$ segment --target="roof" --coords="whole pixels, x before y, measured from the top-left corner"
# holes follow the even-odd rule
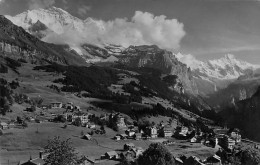
[[[105,153],[110,156],[114,156],[118,154],[117,153],[116,151],[110,151]]]
[[[176,157],[174,159],[178,162],[183,163],[183,162],[180,158]]]
[[[9,125],[5,122],[1,122],[0,125],[4,126],[8,126]]]
[[[132,143],[127,143],[124,145],[130,146],[134,146],[132,147],[136,146]]]

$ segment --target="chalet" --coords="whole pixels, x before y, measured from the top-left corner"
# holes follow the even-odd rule
[[[94,165],[96,162],[94,158],[92,158],[84,156],[82,159],[83,161],[84,162],[78,165]]]
[[[82,137],[87,140],[91,140],[91,135],[87,134],[86,134]]]
[[[161,135],[164,137],[172,137],[173,133],[173,132],[171,128],[171,127],[166,126],[162,128],[161,131]]]
[[[227,136],[225,136],[219,140],[219,145],[223,148],[227,150],[233,150],[234,147],[236,143],[235,140],[232,139]]]
[[[228,131],[227,135],[228,133],[228,135],[231,139],[235,140],[236,144],[237,143],[241,142],[241,137],[240,130],[236,128],[232,128]]]
[[[113,112],[111,115],[110,113],[109,119],[110,121],[115,122],[116,122],[116,123],[119,128],[123,128],[126,127],[125,120],[123,116],[119,113],[114,114]]]
[[[4,129],[2,130],[7,129],[9,128],[7,123],[5,122],[1,122],[0,125],[1,129]]]
[[[182,160],[180,158],[176,157],[174,157],[175,163],[177,165],[183,165],[184,164]]]
[[[215,155],[212,156],[207,158],[204,163],[207,165],[222,165],[221,160],[221,158],[219,156]]]
[[[189,165],[206,165],[203,163],[202,162],[198,157],[195,156],[191,156],[185,160],[184,163],[186,165],[186,164]]]
[[[131,148],[130,151],[132,151],[134,154],[135,159],[136,158],[143,154],[144,150],[142,147],[133,147],[135,148]]]
[[[134,159],[135,155],[133,151],[123,151],[125,152],[121,152],[120,155],[121,160],[129,160],[134,161]]]
[[[73,113],[71,117],[71,121],[73,122],[77,119],[75,118],[80,118],[80,119],[82,123],[83,124],[84,124],[88,123],[90,114],[89,113],[75,112],[77,113]]]
[[[140,133],[135,133],[134,138],[136,140],[140,140],[142,138],[142,134]]]
[[[39,153],[39,157],[34,159],[30,158],[27,162],[20,164],[23,165],[44,165],[45,164],[45,160],[48,154],[43,155],[43,153],[41,150]]]
[[[52,102],[51,104],[50,102],[50,107],[53,108],[62,108],[62,103],[60,102]]]
[[[91,129],[97,128],[96,127],[96,125],[92,123],[89,123],[85,126],[87,127]]]
[[[152,138],[157,138],[158,136],[157,128],[153,126],[154,127],[148,127],[146,130],[146,134]]]
[[[126,134],[119,134],[119,135],[121,139],[122,140],[123,140],[127,139],[128,135]]]
[[[104,156],[104,158],[111,160],[116,160],[120,157],[119,156],[116,151],[109,151],[111,152],[106,152]]]
[[[125,132],[129,137],[133,137],[135,135],[135,131],[133,130],[129,130],[131,129],[125,131]]]
[[[130,150],[132,150],[130,149],[135,148],[135,145],[132,143],[128,143],[124,145],[124,150],[127,150],[125,151]]]
[[[117,136],[117,135],[113,138],[116,140],[121,140],[120,136]]]

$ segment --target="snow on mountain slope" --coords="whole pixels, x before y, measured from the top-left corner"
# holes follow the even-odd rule
[[[219,59],[210,60],[205,62],[197,60],[197,59],[190,55],[183,55],[179,53],[175,55],[179,60],[186,64],[187,64],[187,66],[191,68],[193,72],[203,79],[215,78],[218,79],[235,79],[242,75],[246,74],[247,72],[251,70],[251,71],[256,69],[260,67],[259,65],[255,65],[235,58],[235,56],[231,54],[228,54],[223,57]],[[183,60],[184,56],[187,56],[188,60]]]
[[[65,29],[69,26],[76,28],[79,32],[84,26],[84,21],[81,20],[75,17],[74,17],[67,12],[59,8],[53,7],[46,9],[29,10],[13,17],[8,15],[4,16],[15,24],[22,27],[26,30],[33,24],[37,22],[38,20],[44,24],[50,29],[55,32],[55,33],[60,34],[64,33]]]

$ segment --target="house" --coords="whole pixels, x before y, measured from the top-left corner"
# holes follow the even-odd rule
[[[129,137],[133,137],[135,135],[135,131],[133,130],[129,130],[131,129],[125,131],[125,132]]]
[[[86,134],[82,137],[87,140],[91,140],[91,135],[87,134]]]
[[[191,156],[184,161],[184,165],[206,165],[203,163],[202,162],[198,157],[194,156]]]
[[[197,137],[195,136],[189,140],[191,141],[189,142],[193,143],[197,143],[198,141],[197,142]]]
[[[219,140],[219,145],[223,148],[227,150],[233,150],[234,147],[236,143],[235,140],[234,140],[230,138],[228,137],[230,136],[225,135],[227,136],[225,136]]]
[[[140,133],[135,133],[134,138],[136,140],[140,140],[142,138],[142,134]]]
[[[113,138],[116,140],[121,140],[120,136],[117,136],[117,135]]]
[[[128,135],[124,134],[119,134],[120,138],[123,140],[127,139]]]
[[[109,115],[109,120],[116,123],[116,124],[119,128],[123,128],[126,127],[125,120],[123,116],[124,115],[119,114],[121,113],[115,113],[117,114],[113,113]]]
[[[45,164],[45,160],[44,160],[47,156],[48,154],[43,155],[43,153],[41,150],[39,153],[39,157],[37,158],[33,158],[35,159],[30,158],[27,162],[20,164],[23,165],[44,165]]]
[[[2,130],[7,129],[9,128],[7,123],[5,122],[1,122],[0,125],[1,129],[4,129]]]
[[[108,151],[110,152],[106,152],[104,156],[104,158],[111,160],[116,160],[120,157],[119,156],[116,151]]]
[[[135,155],[133,151],[123,151],[125,152],[121,152],[120,155],[121,160],[129,160],[127,161],[131,160],[129,161],[134,161]]]
[[[175,163],[177,165],[183,165],[184,164],[182,160],[180,158],[176,157],[174,157]]]
[[[53,108],[62,108],[62,103],[60,102],[52,102],[51,104],[50,102],[50,107]]]
[[[171,127],[166,126],[162,128],[161,131],[161,135],[164,137],[172,137],[173,133]]]
[[[71,121],[73,122],[78,118],[80,118],[82,124],[84,124],[88,123],[90,114],[88,113],[76,112],[72,114],[71,117]]]
[[[86,127],[92,129],[96,128],[96,125],[92,123],[88,123],[87,122]]]
[[[158,137],[157,128],[153,126],[154,127],[148,127],[147,129],[147,133],[146,134],[152,138],[157,138]]]
[[[236,128],[232,128],[228,131],[227,135],[228,133],[228,135],[231,139],[235,140],[236,144],[237,143],[241,142],[241,137],[240,130]]]
[[[222,165],[221,160],[221,159],[218,155],[214,155],[212,156],[207,158],[204,163],[207,165]]]
[[[132,151],[134,154],[135,159],[136,158],[143,154],[144,150],[142,147],[133,147],[135,148],[131,148],[130,151]]]
[[[95,163],[95,159],[93,158],[87,157],[85,155],[82,159],[83,161],[84,162],[79,165],[94,165]]]
[[[184,126],[181,127],[177,128],[179,127],[176,128],[177,132],[181,135],[186,136],[188,132],[188,128]]]
[[[132,150],[130,149],[135,148],[135,145],[132,143],[128,143],[124,145],[124,150],[127,150],[125,151],[130,150]]]

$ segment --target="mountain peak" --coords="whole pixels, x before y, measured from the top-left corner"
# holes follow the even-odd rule
[[[233,54],[227,54],[223,57],[226,59],[232,60],[236,58],[235,57]]]

